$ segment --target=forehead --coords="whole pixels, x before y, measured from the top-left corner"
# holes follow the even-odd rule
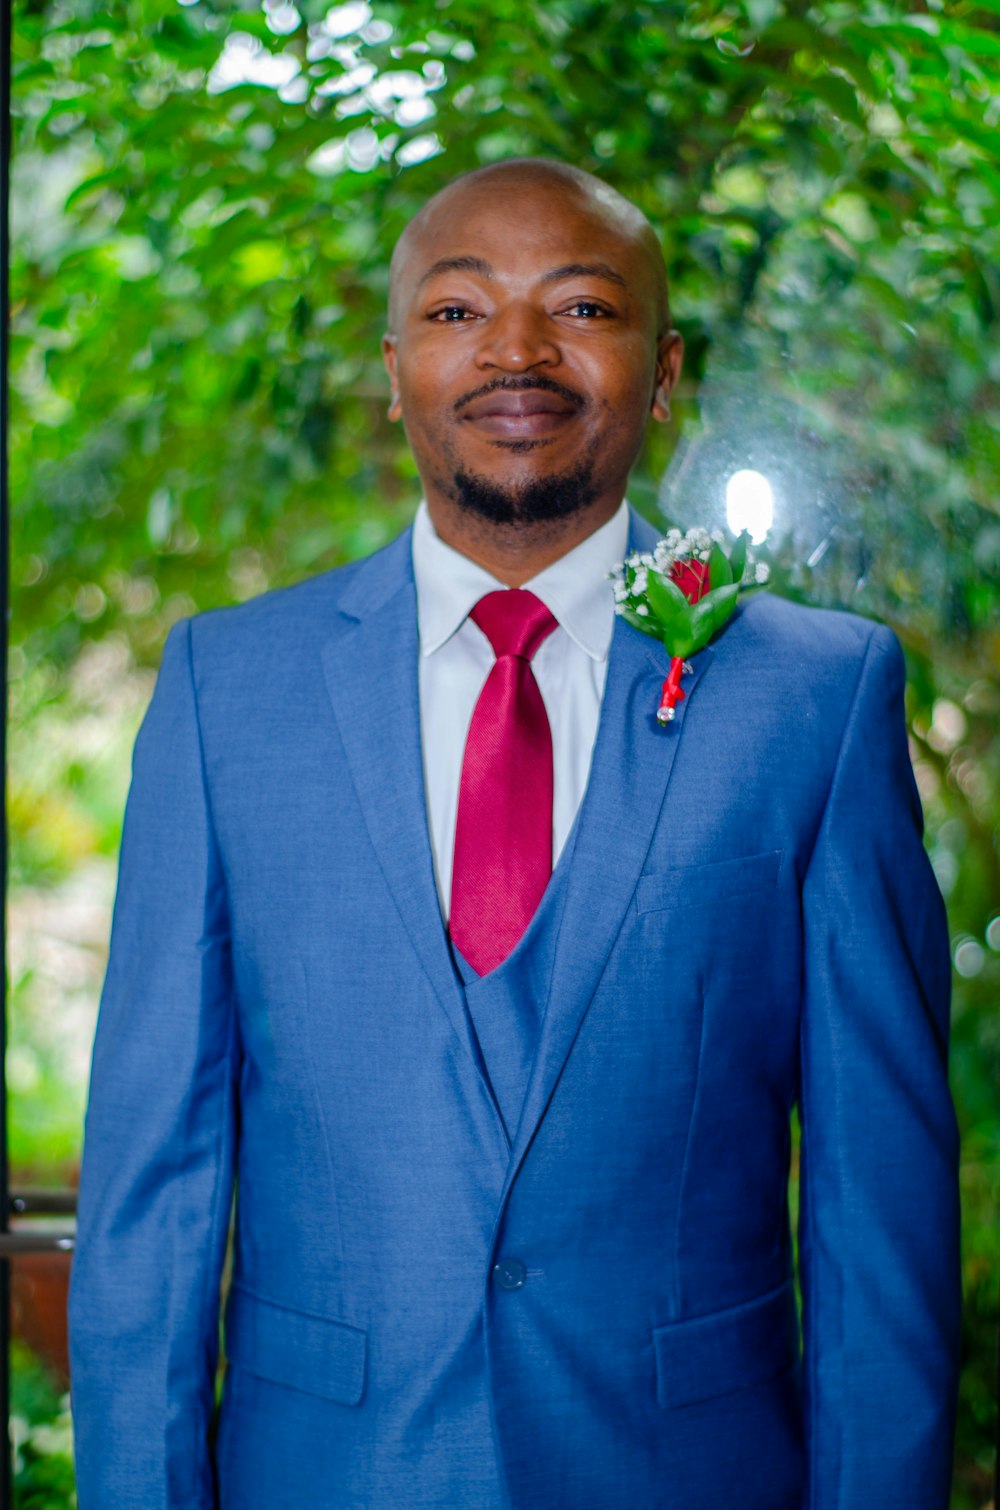
[[[641,284],[646,281],[648,255],[639,236],[594,197],[556,179],[545,181],[499,176],[478,183],[454,185],[431,202],[411,226],[401,250],[399,273],[412,290],[438,261],[472,256],[489,263],[498,278],[542,271],[561,264],[605,261],[630,283]]]

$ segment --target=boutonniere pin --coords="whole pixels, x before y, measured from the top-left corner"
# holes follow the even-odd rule
[[[721,547],[722,536],[696,527],[685,534],[674,528],[649,552],[634,552],[608,574],[614,586],[615,611],[636,629],[662,642],[670,661],[656,717],[664,725],[674,720],[676,705],[686,696],[680,682],[690,658],[720,634],[735,608],[741,591],[767,583],[768,566],[748,560],[748,535],[744,532],[738,537],[728,558]]]

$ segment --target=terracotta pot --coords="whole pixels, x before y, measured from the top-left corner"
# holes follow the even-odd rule
[[[60,1389],[68,1389],[69,1375],[67,1329],[67,1305],[71,1255],[66,1253],[20,1255],[10,1261],[12,1334],[23,1342],[50,1368]]]

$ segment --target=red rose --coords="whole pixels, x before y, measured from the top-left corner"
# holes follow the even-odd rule
[[[691,603],[697,603],[709,589],[709,564],[693,558],[676,561],[670,573],[671,580],[678,586]]]

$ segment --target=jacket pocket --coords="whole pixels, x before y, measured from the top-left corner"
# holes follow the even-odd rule
[[[795,1363],[798,1352],[796,1311],[792,1280],[775,1291],[734,1308],[655,1329],[653,1333],[657,1378],[657,1400],[662,1407],[676,1408],[721,1396],[768,1380]]]
[[[784,852],[778,850],[766,853],[741,857],[709,864],[679,867],[662,872],[640,876],[637,887],[636,898],[639,913],[706,905],[745,894],[762,895],[775,889]]]
[[[226,1306],[225,1349],[227,1358],[238,1367],[261,1378],[342,1404],[353,1405],[359,1403],[364,1389],[367,1343],[367,1333],[340,1321],[275,1305],[234,1283]]]

